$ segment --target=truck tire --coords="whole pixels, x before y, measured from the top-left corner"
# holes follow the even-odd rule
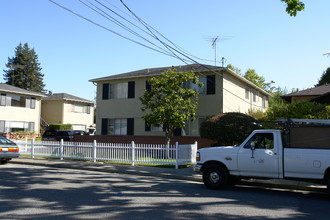
[[[206,187],[210,189],[222,189],[226,187],[228,182],[228,174],[227,172],[222,166],[218,165],[210,165],[206,167],[203,173],[203,181]]]

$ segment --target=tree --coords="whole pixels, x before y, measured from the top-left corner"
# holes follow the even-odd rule
[[[305,6],[304,3],[299,0],[280,0],[283,2],[287,5],[286,10],[287,13],[291,16],[296,16],[297,12],[300,11],[304,10]]]
[[[319,86],[324,85],[328,83],[330,83],[330,66],[322,75],[318,82],[319,83],[315,86]]]
[[[236,67],[231,64],[228,64],[227,67],[229,69],[240,75],[241,75],[241,69],[240,69]]]
[[[254,69],[248,69],[244,75],[242,76],[253,83],[260,88],[261,88],[266,91],[270,93],[272,93],[275,88],[271,85],[275,82],[274,81],[266,82],[264,77],[263,76],[259,76]]]
[[[266,82],[265,78],[263,76],[259,76],[254,69],[248,69],[243,76],[241,73],[241,69],[240,69],[236,67],[231,64],[229,64],[228,63],[227,68],[235,72],[248,80],[253,83],[260,88],[270,93],[271,93],[274,91],[275,87],[271,85],[275,83],[274,81]]]
[[[141,111],[146,111],[146,115],[143,117],[146,121],[148,125],[162,126],[165,133],[166,144],[169,145],[175,129],[179,128],[183,128],[188,120],[194,120],[197,107],[198,92],[192,89],[184,88],[182,84],[187,84],[192,83],[200,87],[203,85],[198,82],[199,78],[193,71],[187,72],[176,72],[175,69],[165,71],[159,76],[151,78],[148,82],[151,87],[150,91],[145,91],[144,95],[140,99],[143,106]]]
[[[253,117],[240,113],[232,112],[230,113],[225,113],[214,115],[210,117],[201,124],[200,129],[200,133],[201,137],[217,141],[217,145],[223,145],[221,146],[239,144],[255,129],[260,128],[256,125],[256,121]]]
[[[5,74],[4,75],[4,79],[6,83],[17,87],[31,91],[38,92],[44,92],[45,83],[44,85],[43,80],[44,75],[40,72],[42,69],[38,60],[38,56],[34,50],[29,48],[28,44],[26,43],[22,46],[21,42],[16,48],[15,52],[15,56],[11,58],[8,58],[8,62],[6,66],[9,70],[4,70]]]

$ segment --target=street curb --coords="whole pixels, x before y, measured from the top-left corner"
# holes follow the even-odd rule
[[[12,160],[8,163],[20,164],[24,164],[29,165],[71,169],[80,170],[84,170],[101,172],[110,173],[127,174],[131,174],[145,176],[150,176],[163,177],[172,179],[185,180],[197,182],[202,182],[202,177],[199,175],[195,177],[193,176],[182,176],[168,172],[150,172],[142,169],[144,167],[134,167],[122,165],[115,166],[111,165],[97,164],[88,164],[88,162],[81,162],[75,161],[68,163],[61,161],[50,161],[39,159],[28,159],[29,161],[25,160],[21,161],[17,160]],[[321,185],[314,185],[300,181],[291,181],[283,182],[279,180],[267,180],[253,179],[251,180],[242,180],[238,183],[236,185],[270,188],[284,189],[305,191],[322,192],[326,193],[326,187]],[[186,167],[181,169],[187,169]],[[141,168],[141,170],[138,169]]]
[[[177,179],[193,181],[200,182],[202,181],[202,179],[197,177],[182,176],[176,175],[169,173],[160,173],[150,172],[142,170],[137,170],[130,167],[123,165],[119,166],[123,168],[113,168],[110,166],[95,166],[94,164],[90,166],[86,165],[81,166],[74,164],[58,163],[54,163],[40,162],[38,159],[38,162],[28,161],[22,161],[12,160],[8,163],[21,164],[31,165],[38,166],[43,166],[57,168],[62,168],[80,170],[84,170],[102,172],[109,173],[128,174],[132,174],[144,176],[149,176],[164,177],[173,179]]]

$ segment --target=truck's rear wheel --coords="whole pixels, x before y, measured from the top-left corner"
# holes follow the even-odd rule
[[[206,167],[203,173],[203,181],[206,187],[210,189],[222,189],[226,187],[228,182],[228,174],[226,170],[221,166],[217,165],[210,165]]]

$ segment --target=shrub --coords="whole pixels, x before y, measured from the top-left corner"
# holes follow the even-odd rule
[[[61,130],[72,130],[72,125],[70,124],[50,124],[47,129],[48,130],[52,131]]]
[[[241,113],[223,113],[212,116],[206,120],[202,123],[200,129],[200,133],[201,137],[209,139],[216,140],[218,145],[233,145],[240,144],[251,132],[259,127],[255,124],[256,120],[252,117]]]

